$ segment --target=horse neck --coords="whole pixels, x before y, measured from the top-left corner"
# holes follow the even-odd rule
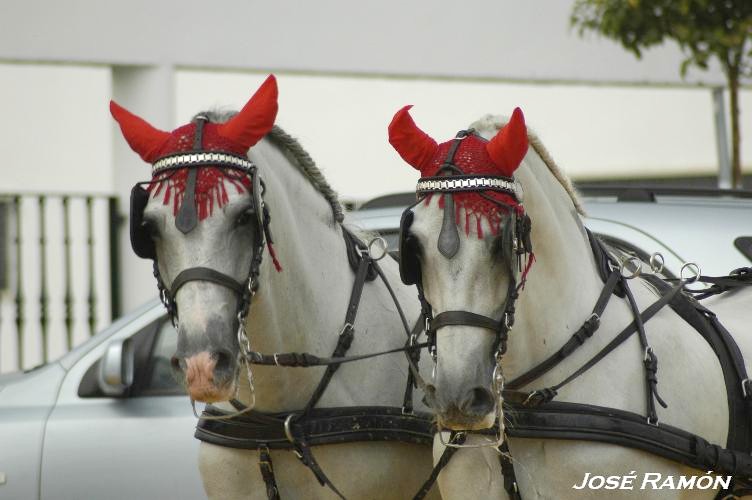
[[[524,288],[518,300],[515,325],[510,334],[508,353],[505,357],[505,370],[510,378],[531,367],[559,348],[589,316],[603,285],[597,271],[587,238],[571,198],[538,155],[531,151],[516,175],[523,185],[525,193],[525,208],[532,221],[532,243],[535,259]]]
[[[265,202],[270,210],[274,249],[283,270],[278,272],[274,267],[269,252],[265,247],[260,276],[260,286],[250,308],[247,329],[252,349],[264,353],[287,352],[309,352],[321,356],[329,356],[333,347],[332,343],[342,326],[352,281],[352,271],[348,265],[341,226],[333,220],[331,207],[323,197],[295,167],[282,161],[283,155],[269,145],[264,149],[254,148],[261,175],[266,185]],[[320,377],[320,369],[304,369],[253,366],[258,408],[265,410],[299,408],[306,403]],[[274,164],[275,168],[262,168]]]

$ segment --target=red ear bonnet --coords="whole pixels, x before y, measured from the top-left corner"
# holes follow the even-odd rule
[[[254,145],[272,129],[275,121],[278,109],[278,90],[275,76],[270,75],[245,105],[239,113],[226,123],[219,125],[218,130],[219,134],[240,144],[247,150]]]
[[[149,163],[153,163],[160,155],[160,150],[170,137],[170,133],[155,128],[141,118],[130,112],[113,101],[110,101],[110,110],[113,117],[117,121],[126,140],[131,148],[140,155],[143,160]]]
[[[437,142],[419,129],[410,115],[408,110],[413,106],[409,105],[399,110],[393,118],[388,128],[389,142],[406,162],[418,170],[422,170],[429,165],[438,149]]]
[[[277,101],[278,91],[275,77],[271,74],[250,99],[238,114],[224,124],[208,123],[204,126],[202,150],[229,152],[242,156],[272,129],[278,109]],[[193,140],[196,128],[195,123],[186,124],[174,130],[170,133],[156,129],[144,120],[111,101],[110,108],[112,115],[119,124],[126,140],[133,150],[139,154],[144,161],[153,163],[160,158],[171,154],[193,150]]]
[[[527,131],[522,111],[517,107],[514,111],[510,120],[487,144],[486,149],[493,162],[498,166],[504,176],[511,177],[520,164],[527,152],[528,148],[528,142]]]
[[[467,175],[512,177],[528,150],[527,130],[522,112],[519,108],[515,109],[508,123],[488,142],[475,132],[465,135],[457,145],[456,138],[439,144],[418,128],[408,112],[411,106],[405,106],[396,113],[389,126],[389,141],[404,160],[419,171],[422,178],[445,175],[443,168],[448,161]],[[522,212],[521,200],[511,193],[489,191],[484,198],[473,192],[457,192],[453,195],[457,224],[463,224],[467,233],[471,225],[475,225],[477,234],[482,237],[481,219],[487,219],[492,233],[497,235],[503,218],[497,202]],[[444,193],[434,192],[425,197],[428,204],[433,194],[439,196],[439,207],[443,208]]]
[[[182,153],[222,153],[223,157],[234,157],[247,162],[247,151],[266,135],[273,127],[278,108],[277,102],[278,94],[276,78],[270,75],[239,112],[225,123],[203,122],[200,145],[196,145],[197,120],[179,127],[171,132],[158,130],[144,120],[111,101],[110,108],[113,117],[117,121],[128,144],[146,162],[154,164],[166,157],[180,157]],[[228,189],[234,186],[240,193],[251,188],[249,177],[227,176],[226,164],[220,163],[216,165],[203,165],[196,170],[197,176],[194,186],[194,195],[200,221],[211,214],[215,206],[220,207],[228,202]],[[172,203],[176,216],[185,194],[189,168],[176,167],[158,172],[153,171],[148,190],[153,197],[162,196],[164,204]]]

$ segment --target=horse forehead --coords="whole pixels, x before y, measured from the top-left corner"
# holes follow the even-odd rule
[[[199,222],[202,223],[212,220],[216,221],[221,218],[224,214],[233,213],[249,206],[251,202],[251,194],[244,190],[239,190],[233,185],[226,180],[220,181],[225,183],[226,200],[221,204],[215,203],[211,212],[206,218]],[[162,193],[156,193],[151,195],[143,213],[144,219],[156,221],[161,220],[169,221],[174,219],[182,201],[177,204],[177,210],[175,207],[175,198],[165,198]]]
[[[416,211],[414,221],[409,230],[421,243],[423,255],[423,273],[427,275],[431,274],[433,279],[427,276],[435,285],[433,292],[441,294],[448,293],[453,294],[457,298],[465,295],[464,291],[471,291],[476,288],[478,275],[487,273],[491,270],[489,266],[494,258],[491,251],[491,242],[493,238],[489,232],[482,239],[472,232],[468,234],[458,227],[460,239],[460,247],[458,253],[449,260],[438,250],[438,238],[442,227],[443,209],[428,206]]]
[[[442,225],[443,211],[438,207],[438,203],[432,199],[427,206],[423,201],[413,208],[414,216],[413,221],[410,227],[410,231],[416,236],[421,239],[427,238],[433,234],[437,238]]]
[[[430,250],[438,253],[437,242],[443,224],[444,210],[440,208],[437,201],[432,200],[427,206],[422,202],[413,209],[414,213],[413,222],[408,230],[425,245],[432,245],[432,247],[425,246],[424,251]],[[457,224],[461,243],[459,252],[451,261],[461,261],[469,259],[478,259],[485,254],[490,258],[491,243],[498,236],[487,230],[483,232],[483,237],[479,237],[475,230],[465,231],[461,224]]]

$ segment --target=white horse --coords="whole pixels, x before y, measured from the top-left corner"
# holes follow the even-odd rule
[[[255,164],[265,186],[263,199],[270,212],[274,246],[265,250],[258,279],[259,287],[247,315],[246,329],[252,350],[264,353],[303,352],[330,357],[342,327],[354,277],[346,255],[340,207],[336,197],[308,155],[294,139],[272,124],[276,110],[276,90],[268,80],[240,114],[228,121],[242,148],[253,146],[246,157]],[[228,175],[216,185],[228,196],[208,211],[193,229],[186,232],[176,227],[177,206],[164,202],[165,187],[150,194],[143,215],[155,247],[161,279],[168,288],[183,269],[199,267],[211,268],[244,284],[253,255],[256,213],[248,182]],[[185,283],[172,298],[177,305],[179,344],[174,363],[187,373],[187,389],[194,399],[212,402],[229,411],[235,410],[225,402],[235,397],[247,406],[252,404],[247,371],[241,365],[236,332],[238,298],[229,287],[198,280]],[[359,442],[313,447],[313,452],[322,470],[347,498],[404,498],[415,493],[432,470],[431,450],[424,446],[392,442]],[[342,365],[318,403],[317,407],[372,406],[401,406],[408,368],[403,352]],[[201,443],[199,465],[207,496],[213,499],[264,499],[268,496],[259,469],[259,452]],[[405,345],[405,331],[386,288],[379,279],[366,283],[355,325],[355,337],[348,355],[367,354]],[[325,368],[294,368],[254,365],[255,409],[266,412],[302,410],[318,383]],[[270,451],[281,498],[337,498],[333,492],[320,486],[313,474],[289,451]],[[379,262],[409,320],[414,321],[419,311],[413,290],[400,283],[396,263],[388,258]],[[156,133],[142,123],[133,129],[133,116],[119,112],[118,120],[131,146],[150,162],[154,162],[143,136]],[[209,149],[206,140],[222,141],[229,128],[213,122],[222,120],[210,113],[204,126],[204,149]],[[195,139],[196,122],[161,137],[188,145]],[[244,119],[250,126],[237,125]],[[275,258],[282,270],[275,269]]]
[[[532,247],[535,259],[516,303],[516,315],[502,363],[505,380],[511,380],[544,360],[562,346],[590,315],[603,286],[580,216],[582,210],[572,186],[533,133],[523,131],[523,151],[509,168],[479,173],[511,176],[512,170],[524,193],[524,209],[532,221]],[[589,498],[614,497],[707,498],[712,494],[706,490],[639,490],[645,473],[661,473],[662,477],[697,476],[705,473],[633,448],[585,441],[508,438],[522,498]],[[445,242],[438,242],[445,220],[439,194],[434,194],[428,202],[416,204],[410,234],[414,240],[425,296],[435,316],[444,311],[468,311],[501,320],[515,263],[500,249],[501,236],[511,219],[503,212],[498,233],[485,215],[477,219],[463,204],[458,207],[457,222],[470,221],[459,233],[459,249],[448,259]],[[646,323],[647,338],[659,361],[658,390],[668,406],[657,410],[659,421],[704,437],[708,441],[725,447],[729,418],[726,390],[719,361],[705,340],[667,306]],[[493,354],[495,335],[484,327],[457,325],[442,327],[437,333],[437,367],[433,405],[442,426],[452,429],[473,429],[489,427],[499,410],[494,403],[492,377],[496,363]],[[561,388],[555,400],[599,405],[646,415],[646,384],[643,365],[644,350],[635,334],[570,384]],[[470,487],[477,498],[503,497],[500,467],[489,450],[481,460],[477,450],[461,449],[439,478],[442,494],[453,496]],[[572,374],[634,319],[626,299],[612,296],[602,316],[600,329],[579,349],[540,378],[521,389],[532,390],[553,386]],[[404,108],[390,125],[390,137],[399,153],[425,176],[432,176],[447,157],[448,142],[439,146],[415,126]],[[722,306],[719,316],[730,327],[752,324],[751,293],[744,291],[728,299],[716,298],[713,304]],[[586,476],[637,475],[635,490],[574,489]],[[486,139],[493,139],[503,129],[508,120],[488,115],[470,126]],[[629,282],[641,311],[658,298],[655,290],[639,278]],[[736,338],[750,371],[752,337],[738,335],[738,329]],[[468,485],[462,477],[481,468],[486,474],[486,483]],[[474,155],[460,148],[458,155]],[[514,158],[514,151],[503,153]]]

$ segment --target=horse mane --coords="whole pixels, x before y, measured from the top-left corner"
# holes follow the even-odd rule
[[[314,161],[298,140],[287,133],[280,126],[274,125],[272,129],[266,136],[272,143],[290,155],[294,161],[294,165],[320,194],[324,197],[331,207],[334,220],[341,223],[344,219],[344,213],[337,194],[330,185]],[[193,118],[193,122],[199,116],[203,116],[213,123],[224,123],[238,113],[230,111],[211,110],[197,113]]]
[[[529,143],[545,164],[551,173],[562,186],[569,196],[575,208],[580,215],[586,215],[578,194],[570,179],[558,166],[538,136],[528,126],[528,137]],[[474,122],[468,127],[480,131],[495,132],[499,130],[509,121],[509,117],[487,114]]]

